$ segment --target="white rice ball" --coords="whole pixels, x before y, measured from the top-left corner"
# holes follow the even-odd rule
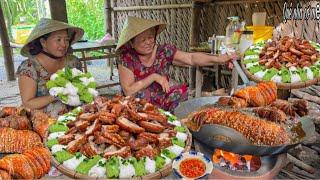
[[[300,82],[301,80],[300,76],[296,73],[297,74],[291,74],[291,83]]]
[[[314,76],[312,71],[309,67],[305,67],[302,69],[306,70],[308,80],[309,79],[310,80],[314,79]]]
[[[178,156],[179,155],[183,152],[184,148],[183,148],[179,146],[174,144],[174,145],[167,148],[167,149]]]
[[[104,167],[99,166],[100,161],[101,163],[105,163],[106,161],[107,160],[103,158],[99,160],[98,163],[89,170],[88,175],[92,177],[106,178],[106,168]]]
[[[254,63],[250,63],[246,64],[246,67],[247,69],[259,64],[259,62],[252,62]]]
[[[244,60],[253,59],[259,58],[259,55],[248,55],[244,57]]]
[[[179,132],[178,131],[176,135],[177,139],[178,139],[184,142],[187,140],[187,134],[185,133]]]
[[[156,170],[156,162],[148,157],[146,157],[145,168],[147,173],[149,174],[150,173],[154,173]]]
[[[273,82],[280,83],[282,82],[282,77],[278,75],[276,75],[271,78],[271,79]]]
[[[120,172],[119,176],[120,180],[122,178],[132,178],[135,174],[135,170],[132,164],[131,163],[123,164],[121,162],[120,167]]]
[[[54,153],[64,150],[62,149],[68,147],[66,145],[56,144],[57,145],[53,145],[51,149],[52,154],[56,154]]]
[[[266,70],[262,70],[257,72],[253,75],[256,76],[258,78],[262,79],[265,74],[267,71]]]
[[[55,139],[64,135],[66,133],[64,132],[53,132],[55,133],[50,133],[48,137],[48,140]]]
[[[181,126],[181,122],[177,120],[173,121],[172,122],[170,121],[167,122],[169,123],[176,126]]]
[[[69,169],[71,170],[75,170],[76,168],[86,157],[82,155],[82,156],[77,159],[75,155],[73,158],[72,158],[63,162],[63,166],[64,166]]]

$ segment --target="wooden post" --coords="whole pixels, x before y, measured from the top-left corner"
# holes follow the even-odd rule
[[[111,16],[112,18],[111,13],[112,10],[111,5],[111,0],[105,0],[104,6],[105,8],[105,27],[106,33],[112,34],[112,20]]]
[[[115,11],[113,11],[111,13],[113,18],[112,19],[113,22],[112,23],[113,27],[112,32],[113,37],[118,38],[120,32],[117,31],[120,31],[118,27],[118,21],[117,12]],[[117,7],[117,3],[116,0],[110,0],[111,2],[111,7],[112,11],[115,7]]]
[[[192,4],[192,15],[191,19],[190,36],[190,41],[189,43],[190,47],[198,46],[199,42],[200,32],[199,33],[200,27],[200,14],[202,6],[202,3],[193,1]],[[193,67],[189,67],[189,88],[190,90],[194,88],[195,86],[196,90],[196,97],[201,95],[201,87],[198,87],[197,88],[197,83],[199,86],[199,81],[198,83],[194,81],[200,80],[193,77],[200,75],[200,73],[199,68],[196,72],[196,69]],[[199,88],[200,88],[200,95],[199,92]],[[202,83],[200,83],[201,85],[202,86]]]
[[[49,1],[51,16],[52,19],[68,23],[67,15],[66,2],[65,0],[49,0]]]
[[[195,92],[195,97],[201,97],[202,88],[203,84],[203,79],[202,68],[197,66],[196,69],[196,80],[195,85],[196,83]]]
[[[5,22],[4,15],[2,10],[1,3],[0,4],[0,33],[2,46],[3,50],[4,58],[4,62],[6,71],[7,79],[8,81],[12,81],[15,80],[14,69],[13,59],[12,55],[12,51],[10,45],[9,39]]]
[[[200,32],[200,14],[203,3],[193,1],[192,6],[192,14],[191,21],[190,38],[190,46],[198,46],[199,42]]]

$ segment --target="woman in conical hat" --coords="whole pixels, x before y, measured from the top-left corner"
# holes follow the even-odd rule
[[[177,65],[204,66],[211,66],[215,64],[220,64],[225,63],[237,57],[233,55],[210,56],[202,53],[188,53],[177,49],[175,45],[169,44],[156,44],[156,36],[161,33],[165,28],[166,24],[161,22],[134,17],[128,17],[120,35],[116,50],[120,52],[120,57],[118,61],[118,67],[121,87],[125,95],[133,96],[145,99],[163,109],[173,111],[180,101],[187,99],[187,85],[178,85],[170,86],[169,79],[169,67],[174,64]]]
[[[21,54],[29,59],[22,62],[18,68],[17,73],[20,92],[22,103],[25,107],[32,109],[42,109],[53,116],[56,116],[60,113],[62,113],[67,110],[65,105],[63,105],[60,101],[56,101],[54,97],[50,96],[47,88],[46,87],[46,83],[50,78],[51,75],[66,66],[78,68],[80,69],[81,65],[75,56],[69,54],[70,46],[82,38],[84,32],[83,29],[69,25],[63,22],[45,18],[42,18],[30,34],[25,45],[21,48]]]

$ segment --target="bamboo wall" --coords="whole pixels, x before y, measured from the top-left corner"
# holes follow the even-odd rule
[[[283,6],[285,2],[296,4],[297,0],[241,0],[243,1],[235,0],[213,1],[203,0],[202,1],[199,22],[200,20],[199,31],[196,35],[199,35],[196,41],[198,42],[207,41],[207,38],[213,34],[220,35],[224,35],[226,27],[228,22],[227,17],[232,16],[239,16],[241,20],[245,20],[247,24],[251,25],[252,23],[251,17],[253,12],[267,11],[267,18],[266,23],[268,25],[277,27],[275,33],[274,37],[278,37],[290,34],[299,37],[320,42],[319,41],[320,36],[319,31],[319,24],[315,21],[289,21],[283,25]],[[111,5],[113,9],[112,15],[113,33],[117,38],[128,15],[142,17],[157,20],[161,20],[167,23],[167,30],[160,35],[159,40],[160,43],[173,43],[182,50],[187,51],[189,47],[190,37],[190,32],[192,13],[192,0],[159,0],[155,1],[137,0],[112,0]],[[185,68],[173,68],[171,75],[178,81],[188,82],[188,70]],[[224,86],[229,87],[229,77],[226,78]],[[306,5],[311,1],[302,0],[302,4]],[[207,73],[208,76],[215,76],[212,73]],[[181,5],[183,7],[177,7],[177,5]],[[211,79],[216,79],[212,77]]]

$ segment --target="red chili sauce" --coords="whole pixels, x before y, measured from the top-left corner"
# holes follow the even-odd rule
[[[183,160],[180,164],[179,168],[182,175],[189,178],[196,178],[204,174],[206,169],[206,167],[204,163],[200,160],[195,158],[189,158],[184,160]]]

